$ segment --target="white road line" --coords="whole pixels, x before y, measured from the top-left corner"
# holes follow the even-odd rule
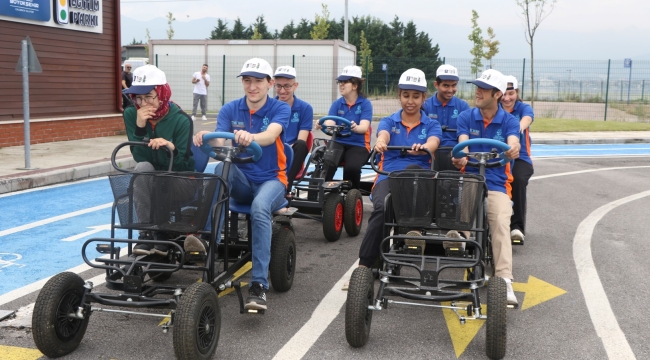
[[[350,268],[325,296],[314,311],[311,317],[303,326],[280,350],[273,358],[278,360],[285,359],[301,359],[309,350],[334,319],[338,316],[341,311],[341,307],[345,304],[347,297],[347,292],[341,290],[344,282],[348,280],[354,270],[358,265],[358,260]]]
[[[636,359],[634,354],[623,332],[620,328],[602,284],[592,257],[591,248],[591,241],[594,228],[603,217],[610,211],[621,205],[650,195],[650,191],[646,191],[603,205],[594,211],[580,223],[573,240],[573,253],[580,284],[593,325],[606,350],[609,359]]]
[[[12,228],[6,230],[0,231],[0,237],[8,235],[33,228],[52,223],[58,221],[77,216],[96,211],[112,207],[113,202],[105,204],[68,213],[38,221]]]
[[[561,155],[537,156],[533,155],[532,159],[537,161],[542,160],[557,160],[562,159],[560,160],[573,159],[588,159],[592,158],[603,159],[613,159],[611,158],[619,159],[622,157],[650,157],[650,154],[619,154],[615,156],[605,155]]]
[[[0,198],[12,196],[19,195],[32,192],[45,190],[53,188],[75,185],[81,183],[96,181],[108,178],[105,176],[102,177],[89,179],[81,180],[59,184],[50,185],[46,186],[17,191],[3,194],[0,194]]]
[[[556,152],[579,151],[610,151],[631,150],[650,150],[650,147],[633,147],[611,148],[583,148],[577,147],[572,149],[552,148],[548,147],[550,148],[533,149],[533,151],[548,152]]]
[[[551,174],[548,175],[534,176],[529,179],[529,181],[564,176],[580,174],[587,173],[603,171],[616,170],[638,169],[645,168],[650,168],[650,166],[631,166],[627,167],[616,167],[604,168],[594,169],[582,170],[570,172]]]

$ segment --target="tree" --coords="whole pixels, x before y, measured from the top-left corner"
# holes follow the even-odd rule
[[[235,20],[233,27],[233,29],[231,33],[232,37],[232,39],[247,39],[250,37],[245,36],[246,29],[241,21],[239,17]]]
[[[487,28],[488,39],[485,38],[483,46],[486,50],[483,57],[489,62],[490,70],[492,67],[492,59],[499,51],[498,45],[499,46],[501,41],[494,40],[495,36],[493,29],[490,27]]]
[[[295,37],[298,39],[311,39],[310,34],[313,25],[309,23],[307,19],[303,18],[302,18],[299,24],[296,29],[297,36]]]
[[[147,40],[147,44],[149,44],[151,39],[149,30],[150,29],[146,28],[146,32],[145,36]],[[149,47],[148,45],[145,49],[147,57],[149,56]]]
[[[293,39],[294,34],[296,34],[296,28],[293,20],[291,20],[289,24],[284,27],[280,33],[279,38],[282,39]]]
[[[229,30],[227,21],[224,21],[220,19],[218,19],[218,23],[216,27],[212,30],[211,34],[210,39],[232,39],[232,33],[230,29]]]
[[[373,63],[371,57],[372,51],[367,40],[366,41],[365,32],[361,29],[360,38],[360,49],[359,53],[360,57],[360,63],[363,74],[367,77],[369,73],[373,72]]]
[[[319,40],[326,39],[328,34],[328,30],[330,26],[329,19],[330,14],[327,8],[327,4],[322,4],[322,15],[315,14],[315,24],[312,31],[310,31],[310,35],[313,40]]]
[[[522,9],[525,38],[530,47],[531,57],[531,62],[530,66],[531,70],[530,84],[531,92],[531,106],[534,106],[534,50],[533,41],[537,29],[541,23],[553,10],[557,0],[515,0],[518,6]],[[548,13],[546,10],[547,7]]]
[[[141,41],[137,41],[135,38],[135,36],[132,41],[129,45],[141,45],[144,43],[140,40]]]
[[[479,17],[478,13],[474,10],[472,10],[472,31],[468,37],[469,40],[473,43],[473,47],[471,48],[470,53],[473,57],[470,63],[471,68],[471,72],[477,76],[479,71],[483,65],[481,61],[483,57],[483,50],[484,40],[482,36],[482,31],[478,25],[477,21]]]
[[[258,27],[255,27],[251,39],[256,40],[261,40],[262,38],[262,34],[258,31]]]
[[[261,15],[256,18],[256,22],[251,25],[251,30],[254,30],[251,32],[251,38],[253,37],[252,36],[256,36],[254,31],[257,31],[259,38],[255,38],[258,39],[273,39],[273,36],[269,31],[264,19],[264,15]]]
[[[173,17],[173,16],[172,12],[168,12],[167,19],[167,21],[169,28],[167,31],[167,35],[168,39],[172,39],[174,35],[174,30],[172,26],[173,21],[177,20]]]

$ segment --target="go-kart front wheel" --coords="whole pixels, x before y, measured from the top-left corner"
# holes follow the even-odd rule
[[[199,282],[189,286],[182,295],[176,309],[173,333],[173,343],[175,354],[178,359],[211,359],[215,353],[219,338],[221,322],[221,315],[216,291],[207,283]]]
[[[84,319],[78,319],[69,315],[76,313],[78,307],[82,306],[81,302],[84,291],[84,281],[79,275],[69,272],[64,272],[56,275],[46,282],[35,301],[32,319],[32,330],[34,342],[39,350],[48,357],[55,358],[69,354],[77,348],[81,341],[87,328],[90,314],[84,314]]]
[[[331,192],[325,195],[324,204],[322,212],[323,232],[326,239],[331,242],[337,241],[340,237],[343,228],[344,218],[344,202],[341,196],[335,192]]]
[[[374,278],[371,269],[364,267],[358,267],[352,274],[349,285],[346,303],[345,316],[345,330],[347,342],[354,348],[363,347],[368,341],[372,318],[372,311],[367,308],[373,304],[374,292]]]
[[[269,268],[270,276],[270,281],[275,291],[282,292],[288,291],[292,285],[295,272],[296,262],[296,253],[295,234],[290,228],[281,225],[279,229],[273,233],[271,248],[271,256]]]
[[[361,192],[357,189],[350,189],[345,196],[344,215],[344,224],[346,233],[350,236],[356,236],[360,233],[363,220],[363,202]]]
[[[488,283],[487,296],[488,300],[487,309],[486,334],[486,355],[491,359],[501,359],[506,355],[507,319],[507,288],[504,278],[493,276]]]

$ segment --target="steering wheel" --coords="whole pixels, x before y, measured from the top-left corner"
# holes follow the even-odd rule
[[[486,167],[494,167],[503,166],[511,160],[503,152],[510,150],[510,146],[503,142],[491,139],[478,138],[464,141],[454,146],[452,150],[452,157],[457,159],[465,157],[472,157],[476,158],[477,155],[490,155],[490,152],[471,152],[468,154],[461,150],[466,147],[474,145],[485,145],[493,147],[501,151],[492,155],[492,158],[497,158],[501,159],[497,162],[486,163]],[[473,166],[479,166],[478,162],[472,161],[468,161],[468,165]]]
[[[347,137],[352,135],[351,126],[351,122],[347,119],[341,117],[335,116],[326,116],[319,119],[319,124],[321,127],[321,131],[327,135],[332,136],[333,134],[330,128],[336,127],[339,128],[337,134],[343,137]],[[327,120],[332,120],[338,123],[342,123],[342,125],[330,126],[323,126],[323,123]],[[342,133],[343,131],[347,131],[346,133]]]
[[[119,144],[114,150],[111,156],[111,163],[114,169],[121,172],[126,173],[133,173],[134,171],[121,168],[116,161],[117,154],[120,149],[126,146],[139,146],[148,147],[150,139],[146,139],[143,141],[129,141]],[[163,146],[159,149],[164,149],[167,153],[169,157],[169,163],[167,171],[171,173],[174,161],[174,155],[172,150],[167,146]]]
[[[376,160],[375,160],[378,154],[374,148],[370,155],[369,161],[372,169],[377,173],[383,175],[389,175],[389,172],[381,170],[377,167]],[[400,151],[400,156],[421,156],[419,155],[412,155],[407,153],[412,148],[409,146],[387,146],[387,151],[396,151],[394,150]],[[431,158],[431,170],[433,170],[434,157],[428,149],[423,148],[419,150],[426,152]]]
[[[241,146],[233,147],[235,146],[223,146],[213,147],[209,145],[209,141],[213,139],[229,139],[234,141],[235,137],[235,134],[227,132],[211,132],[203,135],[203,144],[199,147],[204,153],[213,158],[222,161],[227,158],[231,159],[233,163],[250,163],[258,161],[262,155],[262,149],[256,142],[252,142],[250,145],[245,147]],[[252,156],[244,157],[236,156],[245,152]]]

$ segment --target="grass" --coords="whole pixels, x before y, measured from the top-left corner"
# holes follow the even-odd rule
[[[568,119],[540,118],[536,118],[531,126],[531,132],[582,132],[605,131],[650,131],[650,123],[637,123],[629,122],[607,121],[582,120]]]

